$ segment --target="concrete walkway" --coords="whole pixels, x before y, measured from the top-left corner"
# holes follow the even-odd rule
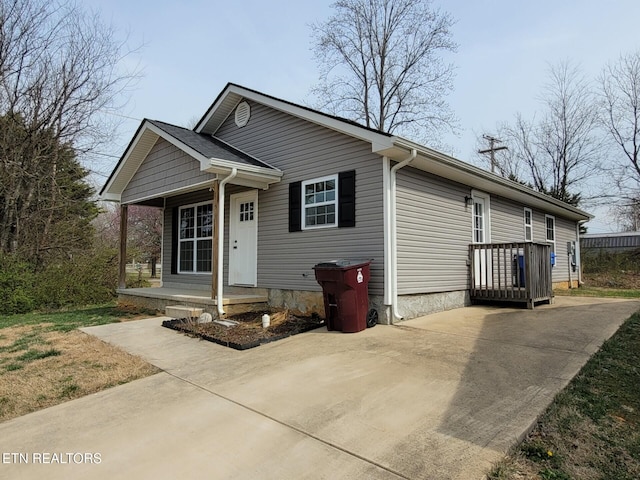
[[[340,334],[321,329],[243,352],[200,341],[160,327],[160,318],[88,328],[84,331],[143,357],[165,372],[0,424],[0,478],[23,479],[201,478],[224,479],[479,479],[527,430],[542,411],[620,324],[640,307],[640,301],[631,301],[559,297],[553,306],[543,306],[532,311],[490,307],[469,307],[411,320],[396,326],[379,326],[357,334]],[[65,464],[33,464],[33,454],[44,452],[72,460]],[[99,453],[100,463],[74,463],[80,456],[68,457],[67,453]],[[23,453],[29,463],[19,463],[20,458],[6,453]]]

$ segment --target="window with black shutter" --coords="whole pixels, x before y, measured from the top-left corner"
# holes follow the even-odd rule
[[[355,170],[332,175],[299,182],[294,182],[289,185],[289,232],[313,229],[335,227],[355,227]]]

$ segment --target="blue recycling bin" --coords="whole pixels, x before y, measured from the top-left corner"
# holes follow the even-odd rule
[[[526,287],[525,259],[524,254],[518,254],[514,256],[514,282],[517,287]]]

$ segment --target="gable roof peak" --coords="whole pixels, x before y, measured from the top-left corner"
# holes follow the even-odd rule
[[[341,117],[322,112],[313,108],[288,101],[233,83],[229,82],[217,97],[196,126],[193,131],[214,135],[221,126],[234,111],[238,104],[243,100],[247,100],[262,104],[275,109],[345,134],[364,140],[376,145],[384,144],[391,145],[394,135],[362,125],[354,121]]]

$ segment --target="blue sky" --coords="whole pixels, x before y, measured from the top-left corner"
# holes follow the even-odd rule
[[[145,45],[126,61],[140,67],[144,75],[131,94],[130,103],[119,113],[134,119],[123,122],[121,133],[107,153],[120,156],[142,118],[146,117],[186,126],[195,118],[203,114],[228,81],[297,103],[310,103],[309,90],[317,80],[317,69],[312,56],[309,24],[326,19],[331,12],[331,1],[288,0],[223,2],[195,0],[172,1],[122,0],[82,0],[83,4],[100,12],[103,19],[122,32],[128,32],[130,45]],[[465,161],[475,162],[476,138],[483,133],[491,133],[498,122],[512,120],[517,111],[529,117],[539,108],[539,95],[549,65],[568,59],[580,65],[587,77],[595,77],[606,62],[614,60],[622,53],[640,49],[640,37],[637,32],[640,4],[639,0],[564,0],[527,2],[500,0],[486,1],[443,0],[434,2],[434,6],[448,11],[457,21],[452,33],[460,48],[449,58],[457,66],[454,90],[448,99],[460,122],[460,135],[446,137],[447,152]],[[605,209],[594,209],[599,218],[590,225],[590,232],[615,230],[615,225],[607,222]],[[97,170],[107,175],[117,159],[105,157]]]

